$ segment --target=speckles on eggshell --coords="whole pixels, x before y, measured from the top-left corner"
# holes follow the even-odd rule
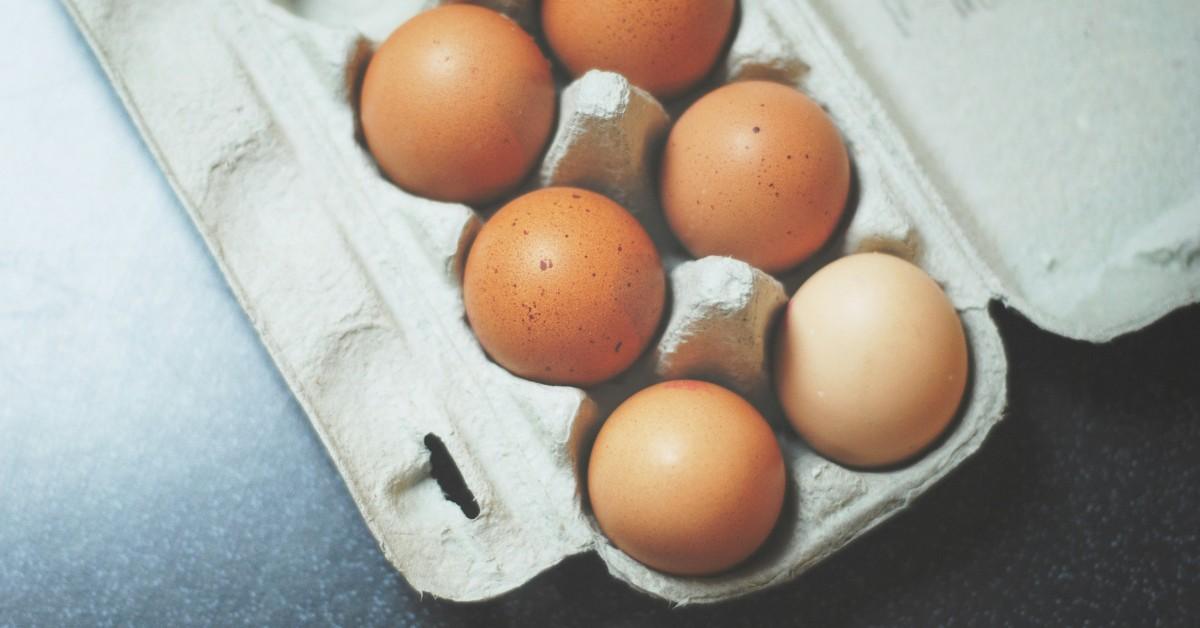
[[[703,79],[718,59],[732,27],[736,2],[732,0],[643,0],[632,2],[583,3],[575,0],[543,0],[541,9],[543,30],[552,49],[571,73],[577,76],[590,69],[601,69],[619,72],[636,85],[653,93],[660,98],[670,98],[685,91]]]
[[[526,194],[500,209],[479,233],[469,254],[464,279],[464,299],[469,321],[485,350],[500,364],[520,376],[549,383],[589,385],[606,379],[627,368],[643,352],[658,325],[665,300],[665,277],[655,246],[636,219],[616,203],[601,195],[581,189],[551,187]],[[488,290],[491,285],[506,286],[502,291]],[[510,228],[515,220],[521,229]],[[613,350],[617,338],[621,349]]]
[[[361,84],[360,113],[363,133],[371,154],[388,178],[407,190],[424,197],[457,202],[484,203],[515,187],[536,164],[552,131],[557,103],[550,65],[533,38],[496,12],[475,6],[458,4],[439,7],[422,13],[401,25],[373,54]],[[428,56],[429,34],[437,34],[438,56]],[[493,94],[489,99],[464,97],[473,93]]]
[[[697,100],[680,118],[671,132],[661,161],[660,196],[667,222],[685,247],[695,256],[719,255],[737,258],[770,272],[783,272],[809,257],[832,235],[849,194],[849,160],[839,133],[822,108],[800,92],[788,86],[762,81],[743,81],[726,85]],[[789,230],[801,237],[783,235]],[[804,154],[805,160],[793,159]]]

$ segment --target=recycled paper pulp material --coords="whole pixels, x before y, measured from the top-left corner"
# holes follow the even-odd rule
[[[788,0],[743,1],[738,31],[717,78],[766,78],[795,84],[826,107],[845,136],[855,168],[856,201],[839,237],[812,261],[776,280],[734,259],[688,260],[663,226],[648,173],[674,112],[614,73],[591,72],[563,89],[559,125],[532,184],[579,184],[620,198],[644,223],[662,251],[674,303],[659,341],[629,372],[589,392],[520,380],[488,360],[464,320],[459,281],[464,254],[483,218],[468,207],[413,197],[384,180],[355,136],[354,87],[375,42],[429,3],[424,0],[214,0],[199,4],[148,0],[64,0],[334,461],[383,551],[416,589],[456,600],[484,599],[509,591],[571,554],[596,550],[616,577],[652,594],[680,603],[721,601],[790,579],[897,512],[976,450],[1003,412],[1007,366],[988,303],[1002,298],[1052,331],[1097,340],[1144,324],[1180,304],[1198,300],[1196,182],[1183,159],[1164,165],[1156,147],[1178,158],[1199,127],[1196,112],[1159,83],[1173,77],[1185,91],[1200,81],[1193,53],[1170,77],[1135,75],[1135,63],[1109,60],[1103,68],[1155,95],[1145,107],[1177,117],[1150,124],[1155,134],[1123,148],[1146,165],[1129,177],[1099,177],[1087,168],[1111,165],[1114,157],[1063,149],[1070,125],[1123,121],[1125,129],[1096,131],[1102,153],[1139,131],[1143,117],[1103,110],[1086,80],[1067,88],[1083,113],[1046,115],[1037,133],[1020,127],[1032,105],[986,99],[988,94],[1046,101],[1054,74],[1022,74],[1031,57],[1137,50],[1146,33],[1120,30],[1095,6],[1129,14],[1118,3],[946,2],[953,7],[988,5],[965,19],[932,1],[858,3]],[[933,450],[907,467],[872,473],[843,468],[813,453],[784,424],[763,389],[765,338],[785,294],[828,259],[856,250],[885,250],[913,260],[940,282],[961,314],[971,350],[972,378],[958,421]],[[776,426],[789,471],[789,494],[779,528],[757,556],[729,573],[707,578],[674,577],[650,570],[613,547],[597,529],[580,492],[583,457],[600,420],[621,399],[659,377],[709,377],[749,394]],[[473,520],[444,496],[431,471],[428,435],[442,440],[481,509]],[[1030,41],[991,41],[1035,13],[1043,20],[1036,54],[1013,49]],[[1055,25],[1076,25],[1080,14],[1094,15],[1093,48],[1052,36]],[[946,85],[991,74],[1001,82],[955,101]],[[535,26],[534,4],[520,0],[486,2]],[[1197,41],[1174,31],[1160,42],[1167,56],[1194,52]],[[980,148],[988,127],[1004,130],[1011,151]],[[1134,15],[1139,29],[1177,20],[1165,9],[1158,16]],[[991,178],[1023,163],[1028,180]],[[928,66],[955,80],[921,74]],[[937,53],[959,55],[938,65]]]
[[[997,294],[1043,328],[1073,338],[1101,341],[1142,327],[1172,310],[1200,299],[1200,83],[1200,3],[1184,0],[1135,3],[1116,1],[1046,3],[1035,0],[892,0],[880,2],[815,1],[812,9],[846,48],[852,61],[898,123],[913,154],[945,202],[952,219],[984,263],[989,282]]]

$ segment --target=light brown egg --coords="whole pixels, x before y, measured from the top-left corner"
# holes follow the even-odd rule
[[[464,298],[468,319],[485,351],[498,363],[519,376],[548,383],[586,386],[601,382],[628,368],[647,346],[656,331],[664,308],[665,278],[660,258],[648,234],[629,212],[605,196],[578,188],[554,187],[527,193],[504,206],[483,226],[470,251],[464,274]]]
[[[369,149],[383,171],[394,183],[417,195],[444,201],[482,203],[516,187],[533,167],[548,140],[555,114],[556,98],[549,64],[532,38],[511,20],[491,10],[471,5],[449,5],[421,13],[399,27],[379,48],[368,65],[361,89],[361,123]]]
[[[833,232],[846,204],[850,180],[850,166],[845,147],[831,120],[817,104],[795,89],[763,80],[732,83],[705,95],[684,112],[670,133],[662,160],[659,189],[666,218],[679,240],[694,256],[723,255],[738,258],[771,273],[790,269],[817,251]]]
[[[586,2],[575,0],[543,0],[541,12],[543,32],[557,57],[575,77],[591,69],[611,70],[622,74],[634,84],[662,99],[674,98],[705,78],[721,54],[732,25],[735,0],[594,0]]]
[[[965,389],[968,371],[968,351],[962,325],[952,304],[937,284],[919,268],[898,258],[878,252],[846,256],[822,268],[804,283],[790,301],[777,338],[774,376],[779,400],[794,429],[816,450],[830,459],[852,466],[871,467],[897,463],[912,457],[936,440],[955,416]]]
[[[642,390],[621,404],[601,427],[590,456],[587,480],[591,507],[604,534],[621,550],[654,569],[681,575],[705,575],[724,571],[743,561],[762,545],[780,516],[787,476],[775,435],[758,411],[735,393],[714,384],[691,380],[663,382]]]

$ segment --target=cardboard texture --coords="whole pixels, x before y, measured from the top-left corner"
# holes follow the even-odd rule
[[[903,10],[907,32],[958,23],[933,2],[845,3],[770,0],[742,2],[740,27],[717,79],[768,78],[797,85],[827,107],[844,135],[856,168],[856,200],[837,238],[812,261],[776,279],[733,259],[688,260],[662,224],[648,170],[674,112],[614,73],[590,72],[562,90],[558,131],[532,184],[579,184],[615,196],[639,216],[659,245],[670,274],[673,307],[658,343],[626,374],[589,392],[522,381],[487,360],[464,320],[459,281],[463,255],[482,219],[468,207],[415,198],[385,181],[355,137],[354,85],[376,41],[428,3],[423,0],[214,0],[202,3],[165,3],[154,0],[64,0],[286,380],[307,413],[389,560],[420,590],[455,600],[478,600],[505,593],[575,552],[597,551],[617,578],[676,603],[709,602],[735,597],[792,578],[904,507],[978,448],[1005,408],[1006,361],[987,304],[1002,298],[1055,332],[1097,340],[1141,325],[1200,294],[1200,213],[1185,163],[1170,165],[1170,204],[1126,190],[1123,200],[1136,200],[1140,227],[1131,231],[1117,209],[1102,209],[1091,222],[1045,216],[1064,195],[1087,187],[1077,179],[1048,197],[1049,179],[1023,186],[974,175],[954,118],[942,128],[918,110],[929,77],[908,79],[942,43],[961,43],[959,34],[930,35],[920,54],[897,54],[891,11]],[[840,467],[811,452],[783,423],[765,388],[764,344],[775,312],[800,282],[828,259],[856,250],[885,250],[916,261],[942,284],[962,316],[971,349],[972,377],[959,419],[930,453],[900,469],[866,473]],[[788,500],[777,532],[754,558],[727,574],[683,579],[651,571],[614,548],[595,527],[580,491],[581,462],[600,419],[625,396],[663,377],[708,377],[749,394],[776,426],[790,475]],[[432,474],[429,435],[443,442],[480,509],[474,519],[446,498]],[[1171,102],[1156,105],[1187,116],[1156,127],[1175,146],[1196,136],[1198,114]],[[999,32],[1046,4],[984,3],[1005,17]],[[537,21],[528,1],[491,2],[526,25]],[[977,72],[994,68],[980,52],[946,71]],[[1051,171],[1068,177],[1076,153],[1042,158]],[[1145,142],[1140,156],[1157,165],[1154,143]],[[1026,114],[997,103],[989,116]],[[992,154],[983,161],[1002,170],[1011,163]],[[1181,49],[1197,46],[1182,35],[1169,43]],[[1039,133],[1031,133],[1025,148],[1037,150]],[[1200,72],[1191,73],[1182,84],[1194,88]],[[1069,251],[1061,241],[1088,241]],[[1083,11],[1063,6],[1050,15]]]

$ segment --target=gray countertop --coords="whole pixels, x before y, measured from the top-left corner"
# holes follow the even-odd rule
[[[671,609],[612,580],[594,556],[572,558],[515,593],[488,604],[459,605],[421,597],[388,567],[315,435],[226,287],[215,265],[63,11],[51,0],[1,0],[0,149],[0,625],[183,624],[457,624],[655,625],[713,620],[723,624],[930,625],[935,623],[1189,625],[1200,623],[1200,307],[1187,308],[1140,332],[1099,347],[1053,337],[1001,307],[993,307],[1011,360],[1009,416],[975,457],[906,512],[792,584],[718,607]]]

